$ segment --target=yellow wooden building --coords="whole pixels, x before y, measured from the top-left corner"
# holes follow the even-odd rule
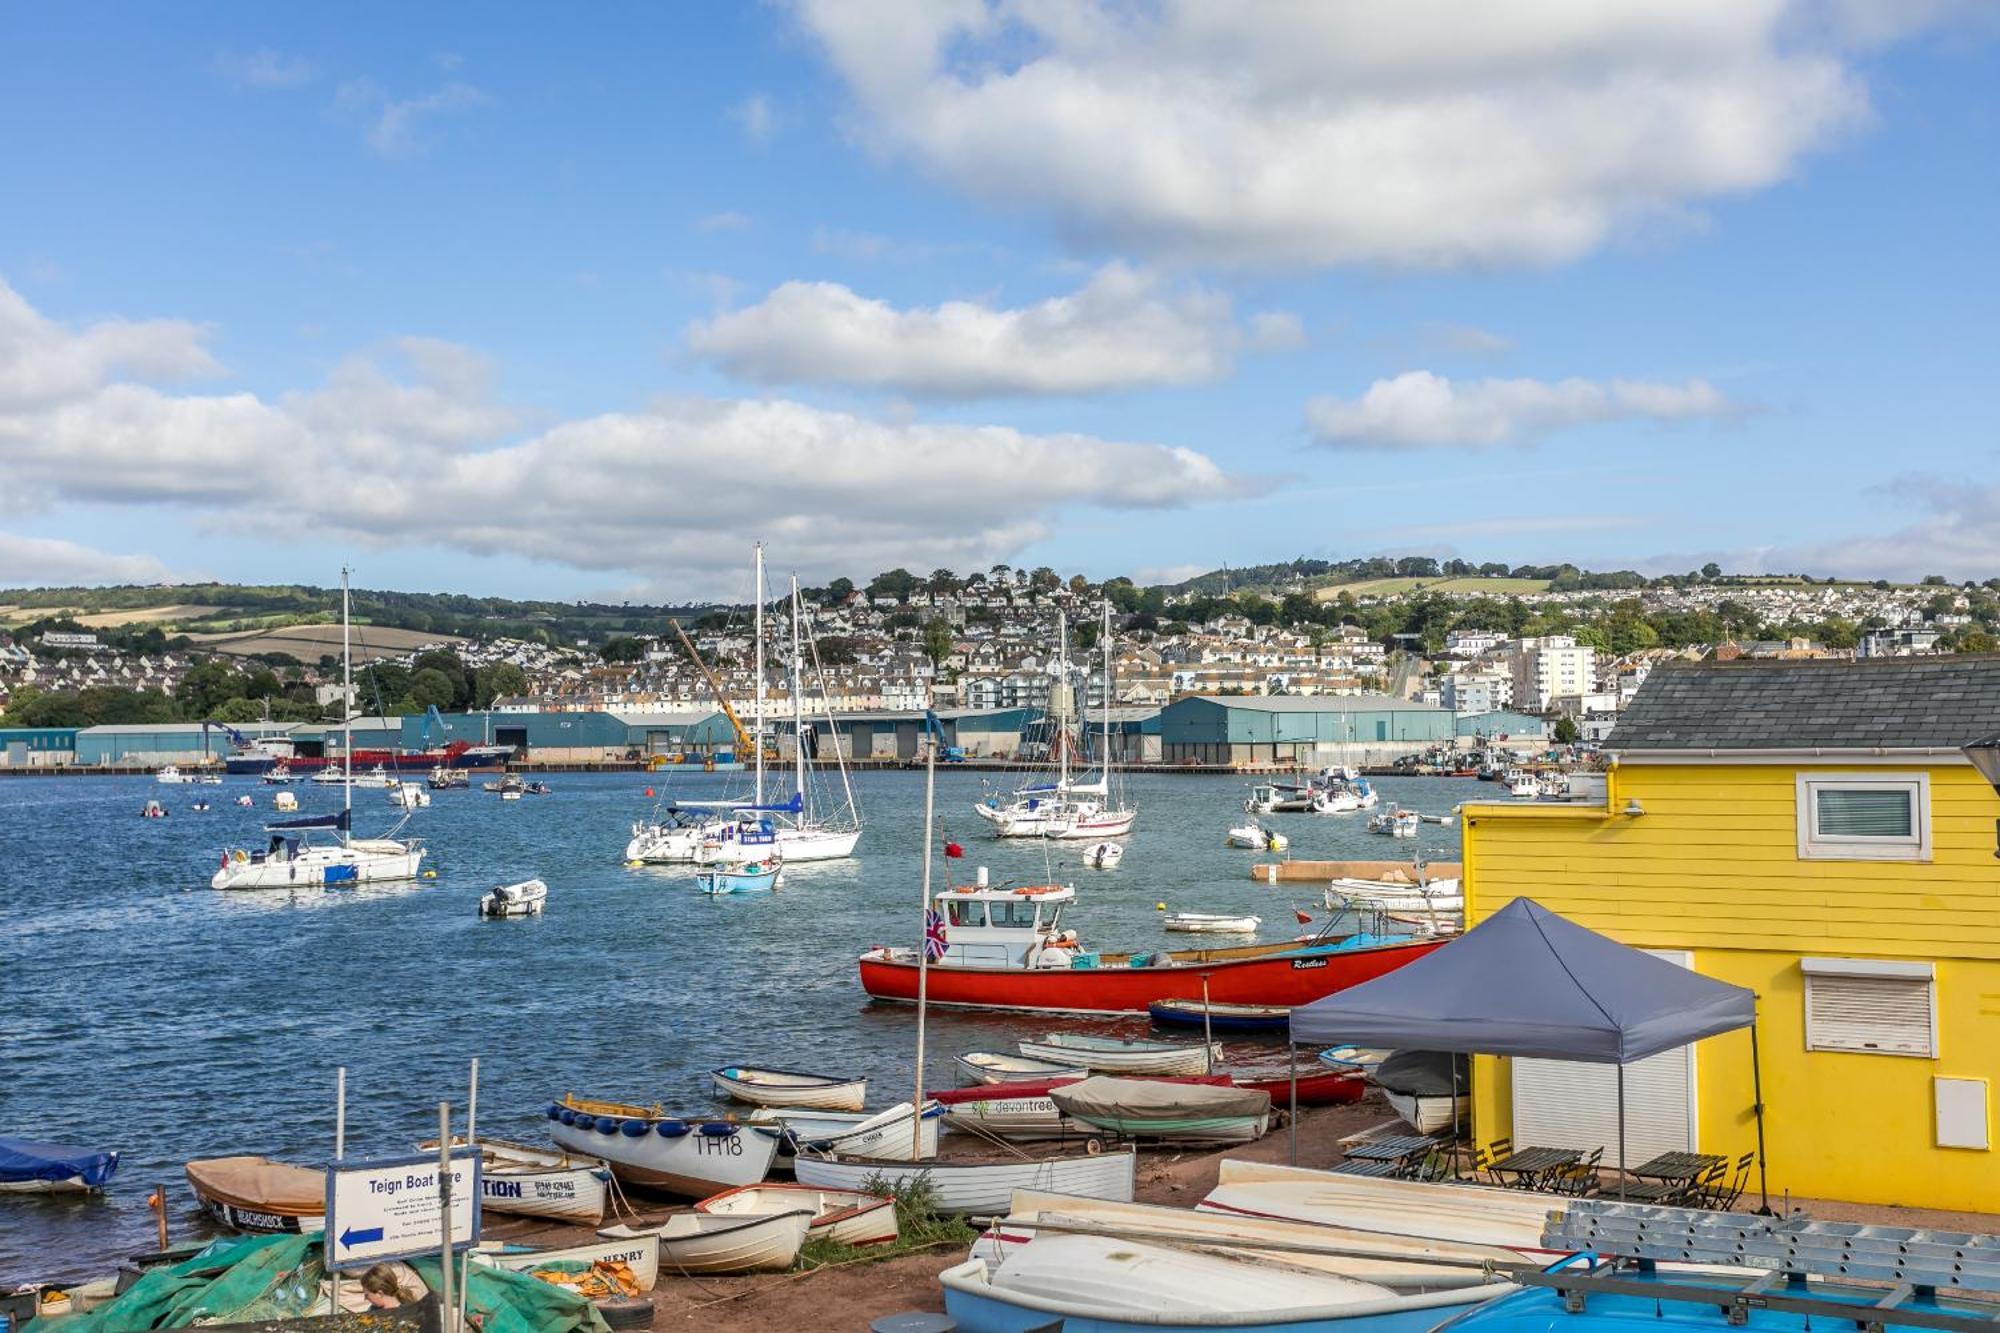
[[[1614,730],[1605,795],[1566,803],[1471,803],[1462,810],[1468,925],[1524,895],[1593,930],[1757,993],[1771,1194],[2000,1212],[2000,1159],[1993,1150],[1993,1080],[2000,1075],[2000,798],[1961,748],[2000,732],[2000,657],[1676,663],[1655,668]],[[1756,1148],[1748,1034],[1732,1032],[1627,1068],[1630,1162],[1670,1149],[1735,1156]],[[1616,1139],[1610,1067],[1481,1057],[1474,1062],[1474,1136],[1588,1149]]]

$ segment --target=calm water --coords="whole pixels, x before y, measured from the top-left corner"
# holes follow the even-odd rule
[[[0,780],[0,919],[7,923],[0,972],[0,1132],[120,1149],[123,1163],[105,1199],[68,1202],[0,1195],[0,1282],[104,1270],[115,1257],[151,1246],[148,1188],[166,1183],[176,1237],[203,1234],[180,1168],[189,1158],[247,1152],[312,1164],[331,1155],[335,1066],[349,1067],[348,1150],[398,1154],[435,1127],[437,1100],[463,1107],[467,1060],[481,1059],[480,1131],[544,1142],[542,1107],[567,1091],[709,1112],[708,1069],[739,1060],[870,1075],[873,1106],[908,1097],[913,1062],[914,1011],[866,1001],[852,960],[870,945],[916,939],[923,775],[881,772],[855,778],[868,828],[854,861],[789,868],[779,895],[707,899],[675,868],[625,869],[619,861],[630,823],[651,809],[642,775],[554,776],[554,795],[507,803],[476,790],[441,793],[412,823],[431,848],[436,881],[340,893],[216,893],[205,887],[225,843],[257,845],[273,789],[246,778],[209,788],[163,787],[141,778]],[[1309,900],[1304,885],[1253,885],[1246,868],[1261,855],[1221,845],[1247,788],[1241,778],[1135,777],[1128,785],[1142,813],[1122,866],[1108,873],[1081,867],[1078,847],[992,840],[967,808],[997,776],[944,770],[937,781],[943,834],[967,845],[962,877],[986,863],[997,882],[1075,881],[1082,893],[1067,921],[1100,948],[1168,944],[1155,908],[1260,913],[1269,939],[1292,933],[1287,903]],[[1361,816],[1273,816],[1304,858],[1408,856],[1411,845],[1365,834]],[[1049,1020],[933,1013],[930,1079],[949,1083],[949,1056],[1047,1029]],[[474,916],[480,891],[536,873],[552,886],[546,917],[491,923]],[[1490,788],[1466,779],[1381,779],[1382,796],[1434,814]],[[356,832],[373,836],[393,821],[385,792],[356,792]],[[1421,846],[1438,859],[1457,857],[1457,828],[1426,827]],[[722,794],[725,776],[677,776],[676,794]],[[339,792],[296,787],[306,813],[338,809]],[[166,821],[138,818],[149,797],[173,811]]]

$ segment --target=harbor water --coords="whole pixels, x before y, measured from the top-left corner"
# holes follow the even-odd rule
[[[923,775],[897,771],[854,778],[867,829],[854,860],[788,867],[779,893],[712,899],[694,891],[687,868],[622,866],[630,826],[655,805],[646,795],[717,796],[742,787],[742,775],[556,775],[552,794],[505,803],[477,788],[436,793],[407,831],[427,840],[435,880],[343,891],[220,893],[207,888],[225,846],[261,846],[275,788],[241,777],[217,787],[162,786],[142,777],[0,781],[0,879],[7,946],[0,972],[0,1133],[121,1151],[121,1168],[103,1199],[0,1196],[0,1283],[101,1273],[155,1238],[145,1195],[164,1184],[175,1239],[206,1235],[181,1171],[189,1158],[248,1153],[319,1166],[333,1151],[335,1067],[348,1066],[348,1153],[398,1155],[436,1128],[436,1102],[449,1099],[462,1121],[468,1060],[480,1058],[480,1134],[545,1143],[547,1103],[569,1091],[709,1115],[720,1111],[706,1071],[736,1061],[868,1076],[871,1107],[909,1098],[913,1076],[914,1011],[868,1001],[856,979],[855,957],[870,946],[918,939]],[[1316,885],[1252,883],[1247,867],[1267,855],[1225,847],[1224,830],[1241,821],[1244,778],[1133,775],[1127,787],[1141,815],[1121,866],[1107,873],[1082,866],[1082,844],[995,840],[968,808],[1007,776],[942,769],[937,778],[941,836],[964,844],[954,883],[987,865],[995,883],[1075,882],[1080,899],[1065,919],[1091,948],[1187,946],[1161,929],[1158,909],[1259,914],[1266,941],[1295,935],[1294,905],[1322,918]],[[1458,859],[1458,828],[1427,825],[1415,843],[1366,834],[1363,814],[1266,816],[1300,859]],[[952,1055],[1064,1026],[1138,1034],[1144,1021],[932,1012],[928,1078],[949,1086]],[[1504,792],[1469,779],[1377,779],[1384,800],[1440,815],[1465,799],[1505,799]],[[480,892],[535,874],[551,886],[546,916],[489,922],[474,915]],[[375,837],[398,816],[382,790],[354,792],[356,834]],[[338,809],[338,790],[293,786],[307,815]],[[139,818],[153,798],[171,811],[167,819]]]

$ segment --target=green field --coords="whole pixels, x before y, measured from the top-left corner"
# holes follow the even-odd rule
[[[1344,592],[1359,596],[1367,595],[1386,596],[1403,595],[1420,590],[1458,596],[1473,595],[1509,596],[1544,592],[1549,586],[1549,580],[1523,578],[1474,576],[1423,578],[1397,577],[1370,579],[1332,585],[1316,590],[1315,597],[1322,601],[1332,601]]]

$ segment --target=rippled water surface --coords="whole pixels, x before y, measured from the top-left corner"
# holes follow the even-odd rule
[[[675,868],[620,865],[630,823],[650,810],[644,775],[554,776],[554,795],[504,803],[476,789],[441,793],[412,823],[432,849],[433,882],[341,892],[218,894],[206,886],[225,843],[258,843],[274,789],[239,777],[218,788],[164,787],[136,777],[0,780],[0,1132],[117,1149],[124,1159],[105,1199],[65,1201],[0,1195],[0,1282],[100,1271],[153,1239],[145,1194],[165,1183],[176,1237],[203,1234],[180,1169],[188,1158],[248,1152],[315,1165],[331,1154],[335,1066],[349,1067],[348,1150],[395,1154],[435,1127],[437,1100],[463,1104],[467,1060],[481,1059],[480,1131],[545,1142],[541,1107],[566,1091],[708,1111],[715,1105],[704,1072],[737,1061],[870,1075],[873,1106],[908,1097],[913,1068],[913,1011],[866,1001],[853,958],[872,944],[916,939],[923,775],[897,772],[855,778],[868,829],[854,861],[789,867],[778,895],[707,899]],[[1095,947],[1167,944],[1156,908],[1260,913],[1269,939],[1292,933],[1289,902],[1308,903],[1306,885],[1253,885],[1246,869],[1259,855],[1222,846],[1247,786],[1240,778],[1159,776],[1130,779],[1140,817],[1122,866],[1108,873],[1082,868],[1078,845],[993,841],[967,808],[996,776],[944,770],[937,780],[942,829],[1001,882],[1076,881],[1081,899],[1066,919]],[[1361,816],[1273,816],[1299,857],[1403,857],[1412,845],[1365,834]],[[933,1013],[929,1075],[948,1084],[950,1055],[1045,1030],[1048,1019]],[[552,886],[547,916],[527,921],[479,921],[474,899],[489,886],[535,874]],[[1380,779],[1383,796],[1434,814],[1492,789],[1467,779]],[[394,819],[385,793],[356,792],[356,833],[373,836]],[[1457,857],[1457,828],[1426,827],[1420,845],[1438,860]],[[677,776],[676,795],[723,794],[723,775]],[[338,808],[339,792],[295,787],[307,813]],[[165,821],[138,817],[151,797],[173,811]]]

